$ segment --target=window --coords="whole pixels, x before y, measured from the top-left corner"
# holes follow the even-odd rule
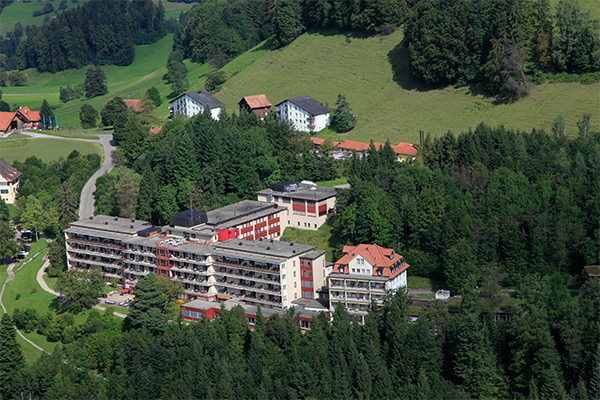
[[[1,189],[0,192],[2,194],[8,194],[9,192],[9,190],[7,189]]]
[[[298,287],[297,286],[297,282],[295,280],[294,284],[294,288]]]
[[[296,275],[296,271],[293,272],[293,276],[295,279]],[[294,262],[294,267],[295,265],[295,260]]]
[[[294,298],[297,299],[297,292],[294,293]]]

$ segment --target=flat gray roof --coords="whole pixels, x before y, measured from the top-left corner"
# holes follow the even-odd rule
[[[265,217],[283,211],[277,204],[273,203],[249,200],[245,200],[237,203],[207,212],[208,221],[207,225],[215,226],[219,229],[232,227],[252,221],[256,219]]]
[[[214,244],[216,255],[219,251],[238,252],[249,253],[254,255],[270,257],[285,258],[287,259],[295,256],[299,256],[311,251],[316,247],[313,246],[277,240],[272,241],[267,239],[250,241],[241,239],[231,239],[223,242],[218,242]]]
[[[324,250],[315,250],[303,255],[302,258],[311,259],[316,259],[326,253],[326,251]]]
[[[313,185],[299,183],[298,190],[287,192],[276,191],[271,189],[266,189],[256,192],[259,194],[267,195],[271,193],[275,196],[285,197],[286,198],[319,201],[336,196],[337,192],[336,188]]]
[[[71,223],[69,228],[65,231],[76,231],[81,228],[89,230],[86,234],[91,234],[92,231],[96,231],[106,233],[114,233],[126,236],[135,234],[139,231],[148,227],[152,224],[148,223],[150,222],[134,220],[132,223],[131,219],[125,218],[120,218],[102,215],[92,217],[92,219],[85,219],[77,221]]]

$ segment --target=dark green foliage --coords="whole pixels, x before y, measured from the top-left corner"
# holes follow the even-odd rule
[[[50,127],[54,125],[54,113],[50,105],[46,99],[44,99],[41,106],[40,111],[40,117],[42,120],[42,124],[45,118],[45,127],[46,129],[50,129]]]
[[[109,126],[113,126],[115,122],[118,115],[122,114],[127,112],[127,107],[124,101],[119,97],[114,97],[105,105],[100,114],[102,119],[102,125],[106,127]],[[116,142],[119,143],[119,141],[115,139]]]
[[[96,109],[92,108],[94,107],[85,103],[81,108],[79,114],[81,124],[81,128],[88,129],[96,127],[96,121],[99,115]]]
[[[11,86],[26,86],[27,84],[27,77],[23,72],[17,71],[11,71],[8,75],[8,82],[9,82]]]
[[[337,132],[342,133],[347,132],[354,128],[357,122],[356,117],[352,114],[352,110],[349,103],[346,99],[345,95],[339,94],[336,103],[336,108],[333,113],[332,120],[332,124]]]
[[[36,17],[52,13],[53,11],[54,13],[54,7],[52,3],[46,3],[42,8],[33,12],[32,16],[35,17]]]
[[[210,92],[218,92],[221,86],[227,79],[227,75],[225,71],[212,71],[206,74],[205,89]]]
[[[132,326],[137,329],[146,329],[155,334],[163,333],[166,327],[167,316],[164,312],[168,299],[162,292],[161,285],[155,273],[151,273],[139,281],[136,285],[136,289],[134,292],[135,298],[131,306],[129,315],[132,321]]]
[[[86,74],[86,78],[84,82],[84,89],[86,98],[91,98],[103,95],[108,93],[108,87],[106,84],[106,79],[105,75],[103,71],[100,67],[92,67],[87,69]]]
[[[17,391],[17,387],[22,370],[24,367],[24,360],[20,346],[16,340],[16,332],[13,326],[13,321],[9,314],[5,313],[0,320],[0,397],[4,399],[15,398]]]
[[[146,91],[145,96],[153,103],[155,107],[159,107],[162,103],[162,100],[158,91],[154,86],[152,86]]]
[[[61,303],[61,308],[72,310],[77,312],[87,307],[91,307],[94,303],[95,299],[100,296],[105,283],[103,275],[97,271],[89,271],[78,269],[70,269],[59,274],[56,289],[63,297]]]
[[[8,221],[2,220],[0,222],[0,258],[2,264],[7,264],[11,262],[8,258],[18,255],[22,249],[20,247],[15,240],[16,233],[14,229],[10,227]]]
[[[167,62],[167,73],[163,78],[169,83],[171,83],[171,87],[173,94],[178,95],[184,92],[189,88],[189,83],[186,77],[188,72],[187,68],[183,62],[183,57],[180,51],[174,50],[169,55]]]
[[[124,66],[131,64],[134,58],[134,45],[153,43],[166,35],[166,27],[164,23],[164,9],[161,4],[155,4],[149,0],[132,1],[116,0],[108,2],[100,0],[92,0],[78,7],[61,12],[50,24],[45,24],[37,30],[27,33],[27,37],[21,40],[16,56],[19,69],[35,68],[41,72],[54,72],[71,68],[80,68],[90,64],[99,65],[111,64]]]

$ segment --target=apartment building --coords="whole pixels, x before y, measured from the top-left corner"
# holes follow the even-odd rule
[[[317,250],[312,246],[285,242],[261,236],[252,240],[243,240],[239,237],[225,238],[223,232],[231,233],[227,226],[220,231],[218,222],[213,220],[214,225],[209,225],[209,213],[189,212],[174,214],[170,225],[163,227],[152,226],[146,222],[105,216],[96,216],[89,219],[73,222],[65,232],[68,268],[91,269],[101,271],[108,281],[116,279],[126,288],[134,287],[139,280],[149,273],[155,273],[181,282],[185,290],[184,299],[204,298],[209,300],[239,298],[250,304],[260,304],[264,307],[289,307],[292,301],[302,298],[313,299],[317,289],[325,284],[325,251]]]
[[[181,95],[169,102],[171,113],[174,117],[185,117],[190,118],[207,110],[209,110],[212,118],[215,120],[219,120],[219,115],[225,104],[214,97],[206,90],[199,90],[185,93]]]
[[[14,204],[16,201],[16,197],[18,192],[19,182],[19,177],[23,174],[10,165],[10,164],[0,157],[0,199],[5,202],[9,204]]]
[[[401,255],[395,253],[393,249],[384,248],[375,244],[361,244],[357,246],[345,246],[343,250],[344,256],[336,261],[330,274],[328,285],[329,292],[330,310],[334,310],[337,303],[342,302],[351,314],[358,316],[360,322],[364,322],[364,318],[373,299],[381,305],[387,290],[393,290],[407,286],[407,270],[409,266]]]
[[[277,118],[288,121],[295,130],[307,132],[317,132],[330,125],[330,110],[323,106],[316,100],[308,95],[299,97],[287,99],[276,105]]]
[[[257,192],[258,200],[269,203],[276,204],[286,209],[285,215],[281,217],[283,220],[282,225],[302,229],[317,230],[335,210],[335,202],[338,189],[320,186],[308,182],[284,181],[272,184],[270,188]]]

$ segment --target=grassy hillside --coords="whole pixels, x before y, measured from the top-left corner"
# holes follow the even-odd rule
[[[559,113],[566,118],[568,134],[576,132],[576,122],[586,110],[594,114],[592,120],[593,128],[600,129],[600,84],[585,86],[578,84],[547,84],[534,87],[530,96],[514,104],[495,105],[494,100],[478,92],[477,88],[453,88],[431,89],[418,84],[411,77],[408,70],[408,54],[399,44],[402,39],[401,31],[385,37],[348,36],[324,31],[305,33],[284,49],[268,53],[228,80],[221,92],[216,95],[232,111],[242,96],[265,93],[274,105],[289,97],[309,95],[333,107],[339,93],[345,94],[358,118],[358,125],[352,132],[342,135],[323,130],[318,136],[339,140],[350,138],[358,140],[399,141],[417,142],[420,128],[437,136],[447,130],[455,132],[464,131],[482,122],[528,130],[534,128],[547,129]]]
[[[7,31],[12,31],[15,24],[19,22],[24,28],[28,25],[41,25],[46,15],[37,17],[33,17],[33,12],[42,9],[46,3],[40,2],[19,3],[15,2],[4,8],[0,14],[0,34],[5,35]],[[68,3],[68,8],[73,8],[88,1],[89,0],[78,0],[77,4],[69,0]],[[60,1],[51,2],[56,11],[60,5]],[[51,18],[55,16],[55,13],[46,14]]]
[[[81,141],[73,140],[43,139],[27,139],[20,141],[6,141],[0,142],[0,157],[4,158],[9,164],[17,160],[22,162],[31,155],[35,155],[46,163],[57,160],[61,156],[65,158],[74,150],[78,151],[82,154],[89,154],[94,153],[103,154],[101,146],[98,144]]]

